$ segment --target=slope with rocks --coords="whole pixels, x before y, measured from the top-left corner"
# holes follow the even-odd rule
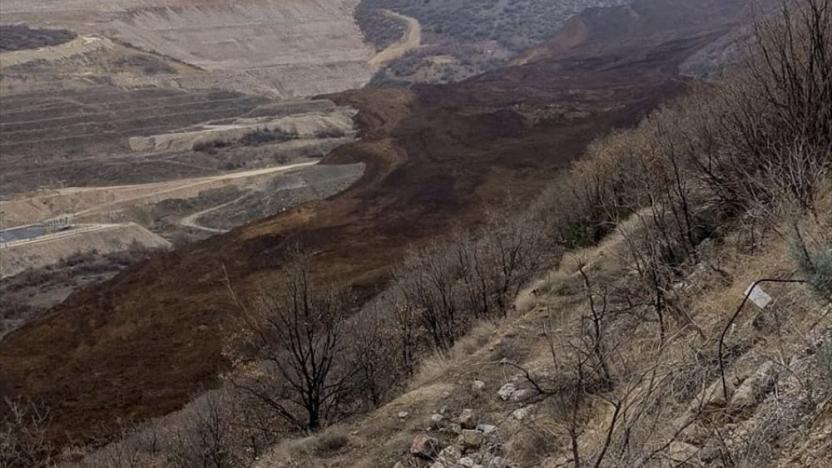
[[[42,320],[10,334],[0,345],[0,361],[4,362],[0,391],[10,394],[28,394],[54,407],[53,435],[84,437],[107,434],[114,420],[142,420],[180,407],[197,390],[211,384],[223,367],[221,329],[234,310],[222,285],[228,279],[243,292],[254,289],[281,267],[281,254],[301,239],[315,253],[315,267],[326,281],[349,287],[360,300],[374,294],[389,276],[391,258],[400,257],[408,247],[449,232],[452,227],[477,225],[485,208],[510,196],[520,203],[531,199],[597,136],[617,127],[633,124],[649,110],[685,87],[675,67],[717,34],[675,37],[654,47],[600,55],[593,61],[545,60],[497,71],[454,85],[346,92],[332,98],[361,110],[356,118],[363,128],[363,140],[340,148],[327,157],[329,162],[364,162],[367,168],[361,179],[341,195],[297,207],[284,213],[136,265],[93,291],[80,291]]]
[[[311,438],[287,440],[272,449],[256,467],[313,466],[393,467],[424,466],[451,468],[475,466],[494,468],[575,466],[575,454],[580,452],[585,467],[599,460],[619,400],[625,405],[609,454],[599,466],[723,466],[723,460],[766,466],[827,466],[832,460],[828,446],[832,417],[832,383],[824,356],[832,346],[828,333],[831,305],[805,285],[774,285],[764,287],[775,303],[762,308],[750,302],[726,339],[731,355],[726,357],[729,392],[724,398],[715,355],[719,337],[733,310],[742,303],[748,286],[763,276],[791,275],[795,267],[787,243],[774,234],[760,240],[760,255],[747,251],[742,234],[734,232],[721,241],[702,245],[699,268],[681,282],[694,296],[689,306],[704,338],[693,327],[675,332],[657,369],[655,394],[642,395],[600,391],[589,386],[579,414],[575,448],[570,440],[571,396],[566,393],[571,376],[569,346],[582,346],[572,331],[588,320],[590,306],[583,276],[585,272],[597,285],[612,289],[633,275],[628,238],[641,221],[633,218],[597,246],[569,252],[556,268],[546,273],[520,294],[511,317],[477,326],[447,352],[427,359],[403,394],[357,421],[336,425]],[[611,339],[610,359],[618,366],[650,366],[655,351],[655,324],[648,321],[625,332],[611,326]],[[342,442],[336,450],[315,449],[336,438]],[[629,443],[630,452],[617,452]],[[784,320],[779,329],[771,321]],[[719,263],[719,271],[706,266]]]

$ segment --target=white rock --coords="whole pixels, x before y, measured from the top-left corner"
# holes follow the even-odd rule
[[[474,380],[472,383],[471,387],[473,391],[477,391],[478,392],[484,390],[486,386],[485,382],[481,380]]]
[[[450,465],[455,465],[462,456],[461,450],[457,446],[453,445],[449,445],[440,451],[437,458],[440,462]]]
[[[476,465],[475,464],[474,460],[469,457],[464,457],[459,459],[458,464],[464,467],[468,468],[472,468]]]
[[[469,408],[465,408],[462,412],[459,417],[459,421],[460,425],[463,429],[474,429],[477,424],[476,416],[473,410]]]
[[[487,424],[477,424],[476,429],[482,432],[483,432],[483,434],[487,435],[495,431],[497,428],[496,426]]]
[[[458,443],[465,449],[478,449],[482,444],[484,436],[482,432],[475,430],[463,430],[460,435],[458,439]]]
[[[753,375],[745,379],[734,393],[730,401],[729,406],[732,411],[738,411],[751,406],[755,405],[771,386],[775,383],[777,376],[777,370],[772,361],[767,361],[757,369]]]
[[[671,461],[678,463],[685,463],[695,461],[697,455],[699,451],[699,448],[687,443],[679,441],[673,441],[669,447],[669,453]]]
[[[518,420],[522,420],[529,416],[531,412],[531,408],[530,406],[526,406],[526,407],[519,408],[512,412],[512,416],[516,419]]]
[[[493,457],[488,463],[487,467],[490,468],[508,468],[508,463],[501,457]]]
[[[398,418],[403,419],[408,417],[409,415],[409,413],[404,411],[402,411],[398,413]]]
[[[509,400],[516,390],[516,386],[512,383],[505,383],[498,391],[498,396],[504,401]]]
[[[431,460],[439,450],[439,442],[437,439],[421,434],[415,437],[410,448],[410,454],[416,457]]]
[[[530,400],[538,395],[537,391],[533,389],[521,389],[514,392],[510,397],[511,401],[518,402],[522,402]]]

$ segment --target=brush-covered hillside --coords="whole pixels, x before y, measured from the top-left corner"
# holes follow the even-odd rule
[[[573,50],[448,86],[350,92],[337,97],[362,109],[363,140],[331,154],[332,161],[362,158],[369,166],[361,181],[339,197],[308,205],[127,270],[97,290],[80,294],[42,320],[13,333],[0,346],[0,359],[14,363],[0,379],[0,389],[9,389],[0,427],[0,463],[17,466],[514,468],[518,467],[816,467],[832,465],[832,0],[795,0],[755,18],[744,58],[705,84],[680,78],[679,65],[732,28],[709,28],[635,48],[629,40],[621,50],[589,40]],[[55,436],[62,430],[85,438],[77,445]],[[500,184],[518,188],[526,180],[526,190],[505,194]],[[67,329],[85,333],[83,337],[60,338]],[[557,84],[531,85],[549,74]],[[144,369],[123,364],[130,358],[142,361]],[[589,50],[608,51],[591,61]],[[93,437],[90,424],[106,426]]]

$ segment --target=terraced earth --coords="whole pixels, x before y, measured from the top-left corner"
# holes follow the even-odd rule
[[[47,23],[87,35],[102,36],[198,67],[205,73],[160,77],[186,88],[228,88],[243,92],[265,94],[281,98],[307,96],[359,87],[371,79],[372,69],[367,63],[373,52],[353,20],[353,12],[358,0],[251,0],[246,2],[161,0],[110,0],[104,3],[90,0],[4,0],[3,5],[3,22],[35,25]]]
[[[259,105],[269,101],[265,98],[245,95],[225,90],[192,92],[152,87],[125,90],[109,86],[97,86],[80,90],[28,93],[3,97],[4,104],[0,113],[0,130],[3,136],[0,148],[4,153],[4,164],[17,164],[19,160],[54,149],[59,149],[58,153],[47,156],[56,159],[65,159],[84,155],[123,151],[128,151],[127,140],[130,136],[149,135],[165,130],[180,128],[216,119],[240,116],[252,111]]]

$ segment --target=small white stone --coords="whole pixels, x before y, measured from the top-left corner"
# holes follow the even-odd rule
[[[531,407],[526,407],[520,408],[513,411],[512,415],[515,419],[520,420],[527,418],[531,411]]]
[[[506,383],[497,392],[499,397],[504,401],[509,400],[516,390],[516,386],[512,383]]]
[[[464,457],[459,459],[458,464],[464,467],[468,468],[472,468],[476,465],[475,464],[474,460],[469,457]]]
[[[487,435],[495,431],[496,431],[497,427],[493,425],[485,424],[480,424],[476,426],[476,429],[482,432]]]

